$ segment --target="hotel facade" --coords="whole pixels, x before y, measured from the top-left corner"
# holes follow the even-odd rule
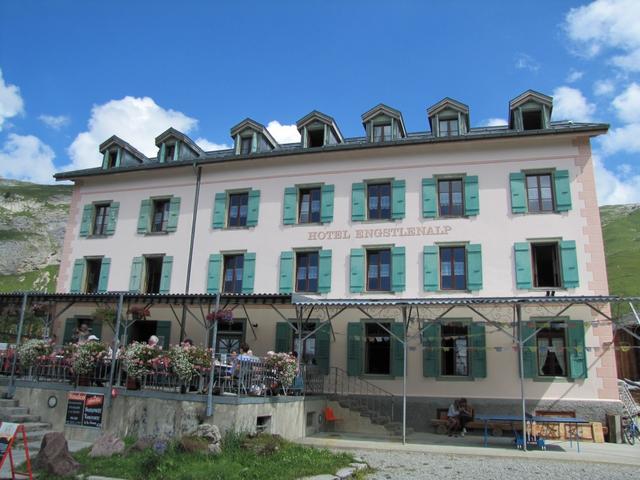
[[[382,104],[362,114],[363,137],[345,139],[334,119],[315,110],[297,122],[301,143],[279,145],[264,126],[248,118],[231,129],[234,149],[206,153],[187,136],[171,128],[157,137],[158,157],[149,158],[115,135],[101,144],[102,167],[58,174],[58,180],[73,180],[74,187],[57,288],[57,293],[136,292],[155,294],[291,294],[325,300],[428,299],[608,295],[607,276],[589,139],[607,131],[608,124],[551,122],[552,98],[529,90],[509,102],[508,126],[471,128],[468,106],[447,97],[427,110],[428,132],[408,133],[400,112]],[[514,332],[513,310],[495,308],[496,325],[483,322],[483,311],[454,306],[435,311],[427,327],[422,318],[410,323],[407,335],[407,396],[418,427],[454,398],[467,397],[475,407],[502,408],[520,397],[520,367],[513,339],[503,331]],[[246,341],[257,356],[272,350],[299,352],[302,362],[315,365],[325,374],[335,367],[397,396],[402,393],[404,350],[398,338],[405,335],[398,310],[349,308],[327,323],[328,312],[319,307],[305,318],[304,342],[298,343],[294,309],[285,314],[264,304],[234,309],[234,321],[220,326],[216,350],[228,354]],[[559,313],[542,305],[525,311],[522,327],[525,343],[523,367],[527,399],[536,409],[575,412],[598,420],[619,405],[611,326],[586,305],[576,304]],[[199,321],[160,304],[152,307],[150,317],[132,326],[126,341],[158,335],[166,347],[187,337],[204,345],[208,337]],[[69,310],[54,328],[59,340],[69,341],[78,325],[86,322],[103,341],[111,341],[114,333],[91,315],[96,306],[80,305]]]

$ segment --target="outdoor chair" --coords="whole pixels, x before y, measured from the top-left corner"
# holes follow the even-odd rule
[[[325,407],[323,412],[324,414],[324,422],[326,426],[330,425],[332,426],[332,430],[335,431],[335,427],[336,423],[341,422],[345,419],[336,417],[334,412],[332,408],[330,407]]]

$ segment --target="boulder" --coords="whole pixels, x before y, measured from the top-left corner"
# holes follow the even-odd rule
[[[209,444],[207,440],[203,437],[191,436],[184,436],[178,441],[179,448],[183,451],[188,453],[201,452],[208,452],[210,445],[218,445],[220,444]]]
[[[59,432],[52,432],[44,435],[39,452],[33,462],[35,468],[44,470],[49,473],[59,476],[71,476],[80,468],[80,464],[72,457],[69,451],[67,442],[63,434]]]
[[[218,441],[218,443],[212,443],[208,445],[208,453],[213,456],[221,455],[222,451],[221,445]]]
[[[210,443],[219,443],[221,439],[221,435],[219,430],[216,425],[206,424],[200,424],[195,430],[192,434],[192,436],[200,437],[206,439]]]
[[[93,458],[97,457],[110,457],[116,454],[124,453],[125,445],[123,441],[111,434],[105,434],[100,436],[93,446],[88,456]]]

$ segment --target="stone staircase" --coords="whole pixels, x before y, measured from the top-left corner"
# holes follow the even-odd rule
[[[29,408],[20,406],[20,401],[16,399],[0,399],[0,421],[3,421],[23,424],[27,435],[29,453],[32,458],[36,455],[40,448],[41,441],[43,436],[51,431],[51,424],[42,421],[39,416],[30,414]],[[24,449],[22,440],[19,436],[14,443],[14,451],[19,451]]]
[[[332,395],[328,399],[337,402],[343,408],[359,414],[362,417],[367,418],[372,425],[377,425],[382,427],[393,436],[402,436],[402,423],[397,421],[392,421],[390,413],[383,411],[379,408],[375,409],[371,408],[367,403],[355,397]],[[414,433],[414,429],[410,427],[406,427],[406,435]]]

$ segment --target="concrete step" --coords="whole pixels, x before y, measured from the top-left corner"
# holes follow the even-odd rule
[[[0,420],[9,422],[26,424],[28,423],[39,422],[41,419],[41,417],[37,415],[23,414],[15,414],[13,415],[0,415]]]
[[[1,407],[0,410],[0,418],[1,420],[4,416],[11,415],[24,415],[29,414],[29,409],[26,407]]]
[[[24,424],[25,432],[26,430],[28,436],[31,437],[31,432],[41,431],[45,430],[50,429],[51,425],[49,423],[39,422],[29,422],[31,423],[26,423]]]
[[[20,402],[16,399],[0,399],[0,407],[18,407]]]

